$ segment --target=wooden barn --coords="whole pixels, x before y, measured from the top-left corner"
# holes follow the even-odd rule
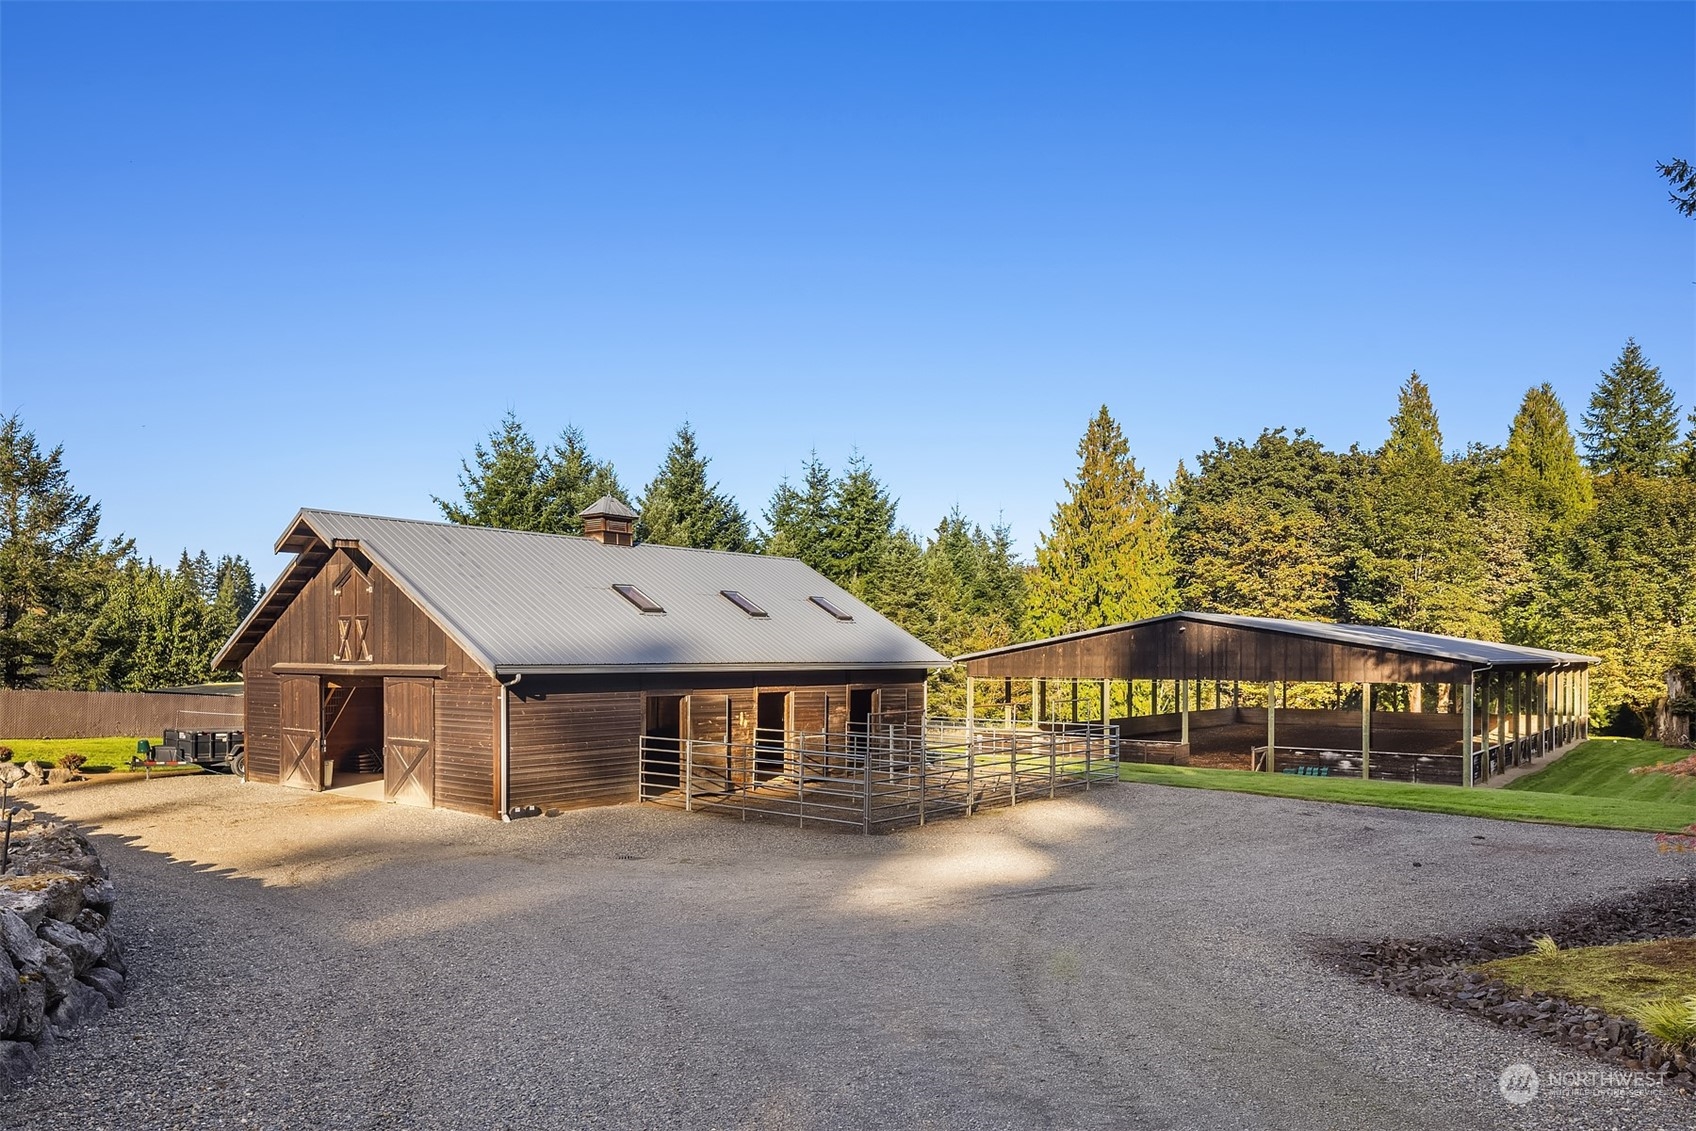
[[[214,661],[245,676],[246,779],[313,790],[381,779],[388,801],[499,816],[637,800],[640,750],[660,742],[792,746],[791,735],[917,727],[923,718],[926,674],[947,660],[797,560],[633,543],[634,513],[605,497],[583,513],[587,535],[572,537],[310,510],[299,511],[276,545],[296,556]]]

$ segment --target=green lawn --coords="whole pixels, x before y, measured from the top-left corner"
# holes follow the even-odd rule
[[[76,752],[84,754],[87,759],[82,770],[95,773],[129,769],[129,759],[136,754],[138,738],[109,737],[102,738],[30,740],[18,739],[0,739],[0,746],[10,747],[14,752],[13,762],[21,764],[32,759],[51,768],[65,753]]]
[[[1567,793],[1378,782],[1213,769],[1122,763],[1120,780],[1172,786],[1222,790],[1326,802],[1333,802],[1531,822],[1655,832],[1676,832],[1696,822],[1696,793],[1659,801]],[[1570,754],[1569,758],[1588,749],[1591,743]]]
[[[1690,809],[1696,821],[1696,778],[1659,773],[1630,774],[1632,768],[1673,762],[1689,756],[1691,751],[1680,751],[1648,741],[1617,738],[1599,738],[1590,740],[1541,771],[1510,783],[1505,790],[1550,794],[1572,794],[1646,802],[1680,804]]]

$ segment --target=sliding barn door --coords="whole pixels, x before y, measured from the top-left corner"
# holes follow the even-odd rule
[[[430,808],[434,803],[434,680],[391,678],[384,682],[384,796],[387,801]]]
[[[321,750],[322,707],[320,678],[315,676],[286,676],[281,678],[281,706],[280,715],[281,749],[279,782],[284,785],[314,790],[322,789]]]

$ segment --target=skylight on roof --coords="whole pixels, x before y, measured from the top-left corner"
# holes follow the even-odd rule
[[[845,612],[824,597],[818,596],[811,596],[807,599],[838,620],[844,622],[852,622],[854,618],[851,614]]]
[[[633,584],[613,584],[612,589],[645,614],[663,614],[666,610]]]
[[[721,590],[721,595],[739,608],[749,616],[755,618],[765,618],[769,617],[769,613],[740,592],[732,590]]]

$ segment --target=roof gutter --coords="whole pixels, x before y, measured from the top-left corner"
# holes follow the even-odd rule
[[[511,821],[510,808],[510,691],[522,681],[524,672],[516,672],[509,681],[501,680],[501,699],[498,778],[498,806],[500,819],[504,822]]]

